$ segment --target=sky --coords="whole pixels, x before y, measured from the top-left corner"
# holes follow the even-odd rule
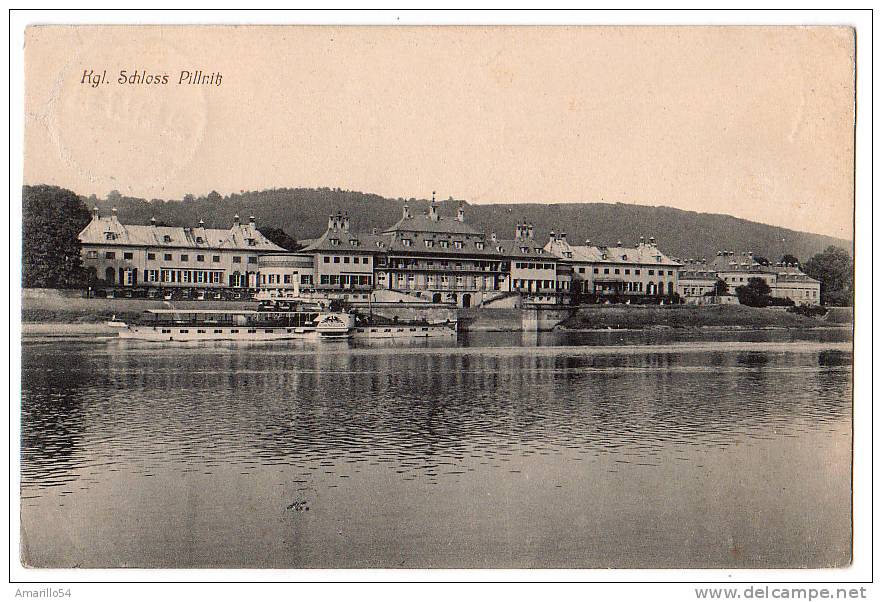
[[[162,199],[280,187],[336,187],[395,197],[453,197],[473,203],[568,202],[621,202],[724,214],[804,231],[852,239],[854,146],[854,43],[852,29],[827,27],[169,27],[78,27],[29,27],[25,48],[25,184],[53,184],[102,197],[114,189],[126,195]],[[122,71],[169,78],[166,84],[118,81]],[[180,83],[182,71],[216,76],[207,84]]]

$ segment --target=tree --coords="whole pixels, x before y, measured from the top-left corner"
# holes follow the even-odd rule
[[[741,304],[752,307],[764,307],[768,306],[771,295],[771,289],[764,279],[757,277],[750,277],[746,286],[740,286],[736,288],[735,292]]]
[[[261,234],[275,244],[289,251],[296,251],[302,249],[304,246],[299,244],[296,239],[287,234],[283,229],[272,227],[264,227],[258,229]]]
[[[90,212],[82,200],[74,192],[54,186],[23,186],[22,208],[23,216],[23,287],[66,288],[82,286],[86,283],[86,274],[83,269],[78,235],[91,219]]]
[[[780,258],[780,262],[786,265],[796,265],[797,267],[801,266],[800,262],[797,257],[791,254],[785,254]]]
[[[768,266],[770,265],[770,261],[766,258],[761,256],[754,256],[753,259],[757,264],[764,266]]]
[[[723,296],[728,294],[729,290],[728,284],[723,280],[721,278],[717,278],[714,285],[713,296]]]
[[[212,190],[207,196],[207,199],[210,203],[215,204],[221,202],[224,198],[216,191]]]
[[[841,306],[850,306],[853,302],[853,289],[854,283],[853,260],[845,249],[831,245],[823,252],[815,255],[805,263],[804,270],[807,275],[820,281],[821,285],[821,302],[826,305]]]

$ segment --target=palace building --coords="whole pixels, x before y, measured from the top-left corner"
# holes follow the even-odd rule
[[[101,216],[96,206],[91,222],[79,233],[84,266],[93,272],[96,279],[109,287],[134,287],[138,286],[205,289],[222,288],[258,288],[258,257],[263,253],[285,251],[264,237],[257,229],[254,217],[242,224],[236,215],[229,230],[206,228],[201,220],[196,227],[172,227],[156,225],[155,220],[151,220],[151,225],[127,225],[119,222],[115,208],[110,215]]]
[[[102,217],[95,208],[92,220],[79,235],[84,265],[106,289],[171,289],[187,291],[230,290],[240,297],[260,292],[263,298],[309,297],[340,300],[355,304],[386,303],[441,304],[456,307],[542,305],[604,302],[705,303],[719,278],[728,284],[730,294],[756,276],[768,282],[774,297],[791,299],[798,304],[817,304],[820,300],[820,284],[792,265],[762,266],[749,253],[719,252],[714,260],[681,262],[662,253],[654,238],[641,238],[635,246],[591,244],[570,245],[565,232],[552,232],[545,245],[537,240],[532,223],[517,223],[513,238],[505,239],[483,233],[467,223],[462,203],[454,216],[442,216],[434,197],[427,211],[415,215],[405,203],[399,221],[385,229],[362,234],[351,229],[348,214],[330,215],[326,231],[297,252],[289,252],[271,242],[257,230],[254,216],[243,224],[237,215],[229,229],[206,228],[201,220],[196,227],[176,227],[121,224],[115,211]]]
[[[642,237],[635,247],[625,247],[619,240],[614,246],[592,245],[589,239],[582,245],[571,245],[567,240],[566,233],[552,233],[545,249],[572,268],[572,289],[582,297],[599,301],[606,299],[621,299],[653,297],[672,300],[678,292],[678,281],[681,264],[660,251],[654,237],[647,242]]]
[[[548,255],[532,236],[532,227],[519,224],[514,240],[500,240],[494,234],[488,237],[465,222],[464,206],[459,207],[454,217],[442,216],[434,198],[427,212],[415,216],[405,204],[400,220],[382,232],[356,233],[351,230],[348,215],[330,216],[327,231],[297,253],[313,261],[314,292],[336,296],[350,302],[366,302],[371,298],[410,303],[439,303],[467,307],[482,305],[515,295],[527,303],[554,304],[569,302],[568,280],[558,273],[557,258]]]
[[[705,260],[689,260],[685,262],[680,276],[680,294],[687,303],[705,303],[707,298],[713,291],[718,280],[725,282],[728,288],[727,298],[734,298],[736,289],[740,286],[747,286],[752,278],[759,278],[769,286],[771,296],[780,299],[791,299],[796,305],[816,305],[820,303],[820,282],[806,275],[797,265],[780,263],[769,265],[763,265],[757,262],[752,252],[718,251],[715,258],[709,262]]]

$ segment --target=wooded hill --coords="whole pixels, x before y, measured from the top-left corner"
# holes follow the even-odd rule
[[[642,236],[654,236],[663,252],[682,259],[710,257],[720,250],[750,251],[775,261],[787,252],[804,261],[833,244],[852,251],[851,241],[772,226],[724,215],[686,211],[667,207],[653,207],[627,204],[595,203],[535,204],[504,204],[466,205],[466,222],[487,233],[495,232],[502,238],[513,238],[516,222],[526,221],[534,224],[537,238],[544,243],[552,230],[565,231],[571,244],[583,244],[587,238],[594,244],[615,244],[620,240],[626,245],[632,245]],[[348,212],[353,230],[364,232],[388,227],[398,220],[406,201],[412,213],[427,211],[428,199],[389,199],[374,194],[326,188],[285,188],[221,196],[215,192],[203,197],[188,196],[181,200],[148,200],[109,194],[107,199],[82,198],[89,208],[96,205],[105,213],[115,206],[122,222],[147,224],[152,216],[166,225],[194,225],[202,218],[207,227],[229,227],[236,213],[244,220],[255,214],[259,227],[268,226],[281,228],[298,240],[317,237],[326,229],[328,215],[340,211]],[[458,200],[441,201],[441,215],[454,216]]]

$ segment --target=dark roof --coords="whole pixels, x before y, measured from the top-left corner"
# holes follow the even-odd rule
[[[440,216],[435,220],[426,214],[403,217],[391,227],[384,231],[384,233],[403,232],[433,233],[444,234],[480,235],[482,233],[464,222],[459,221],[453,218]]]
[[[385,252],[389,249],[390,235],[362,234],[340,229],[329,229],[321,236],[313,241],[298,252],[314,252],[318,251],[364,253],[374,253]],[[337,240],[336,245],[331,241]]]

